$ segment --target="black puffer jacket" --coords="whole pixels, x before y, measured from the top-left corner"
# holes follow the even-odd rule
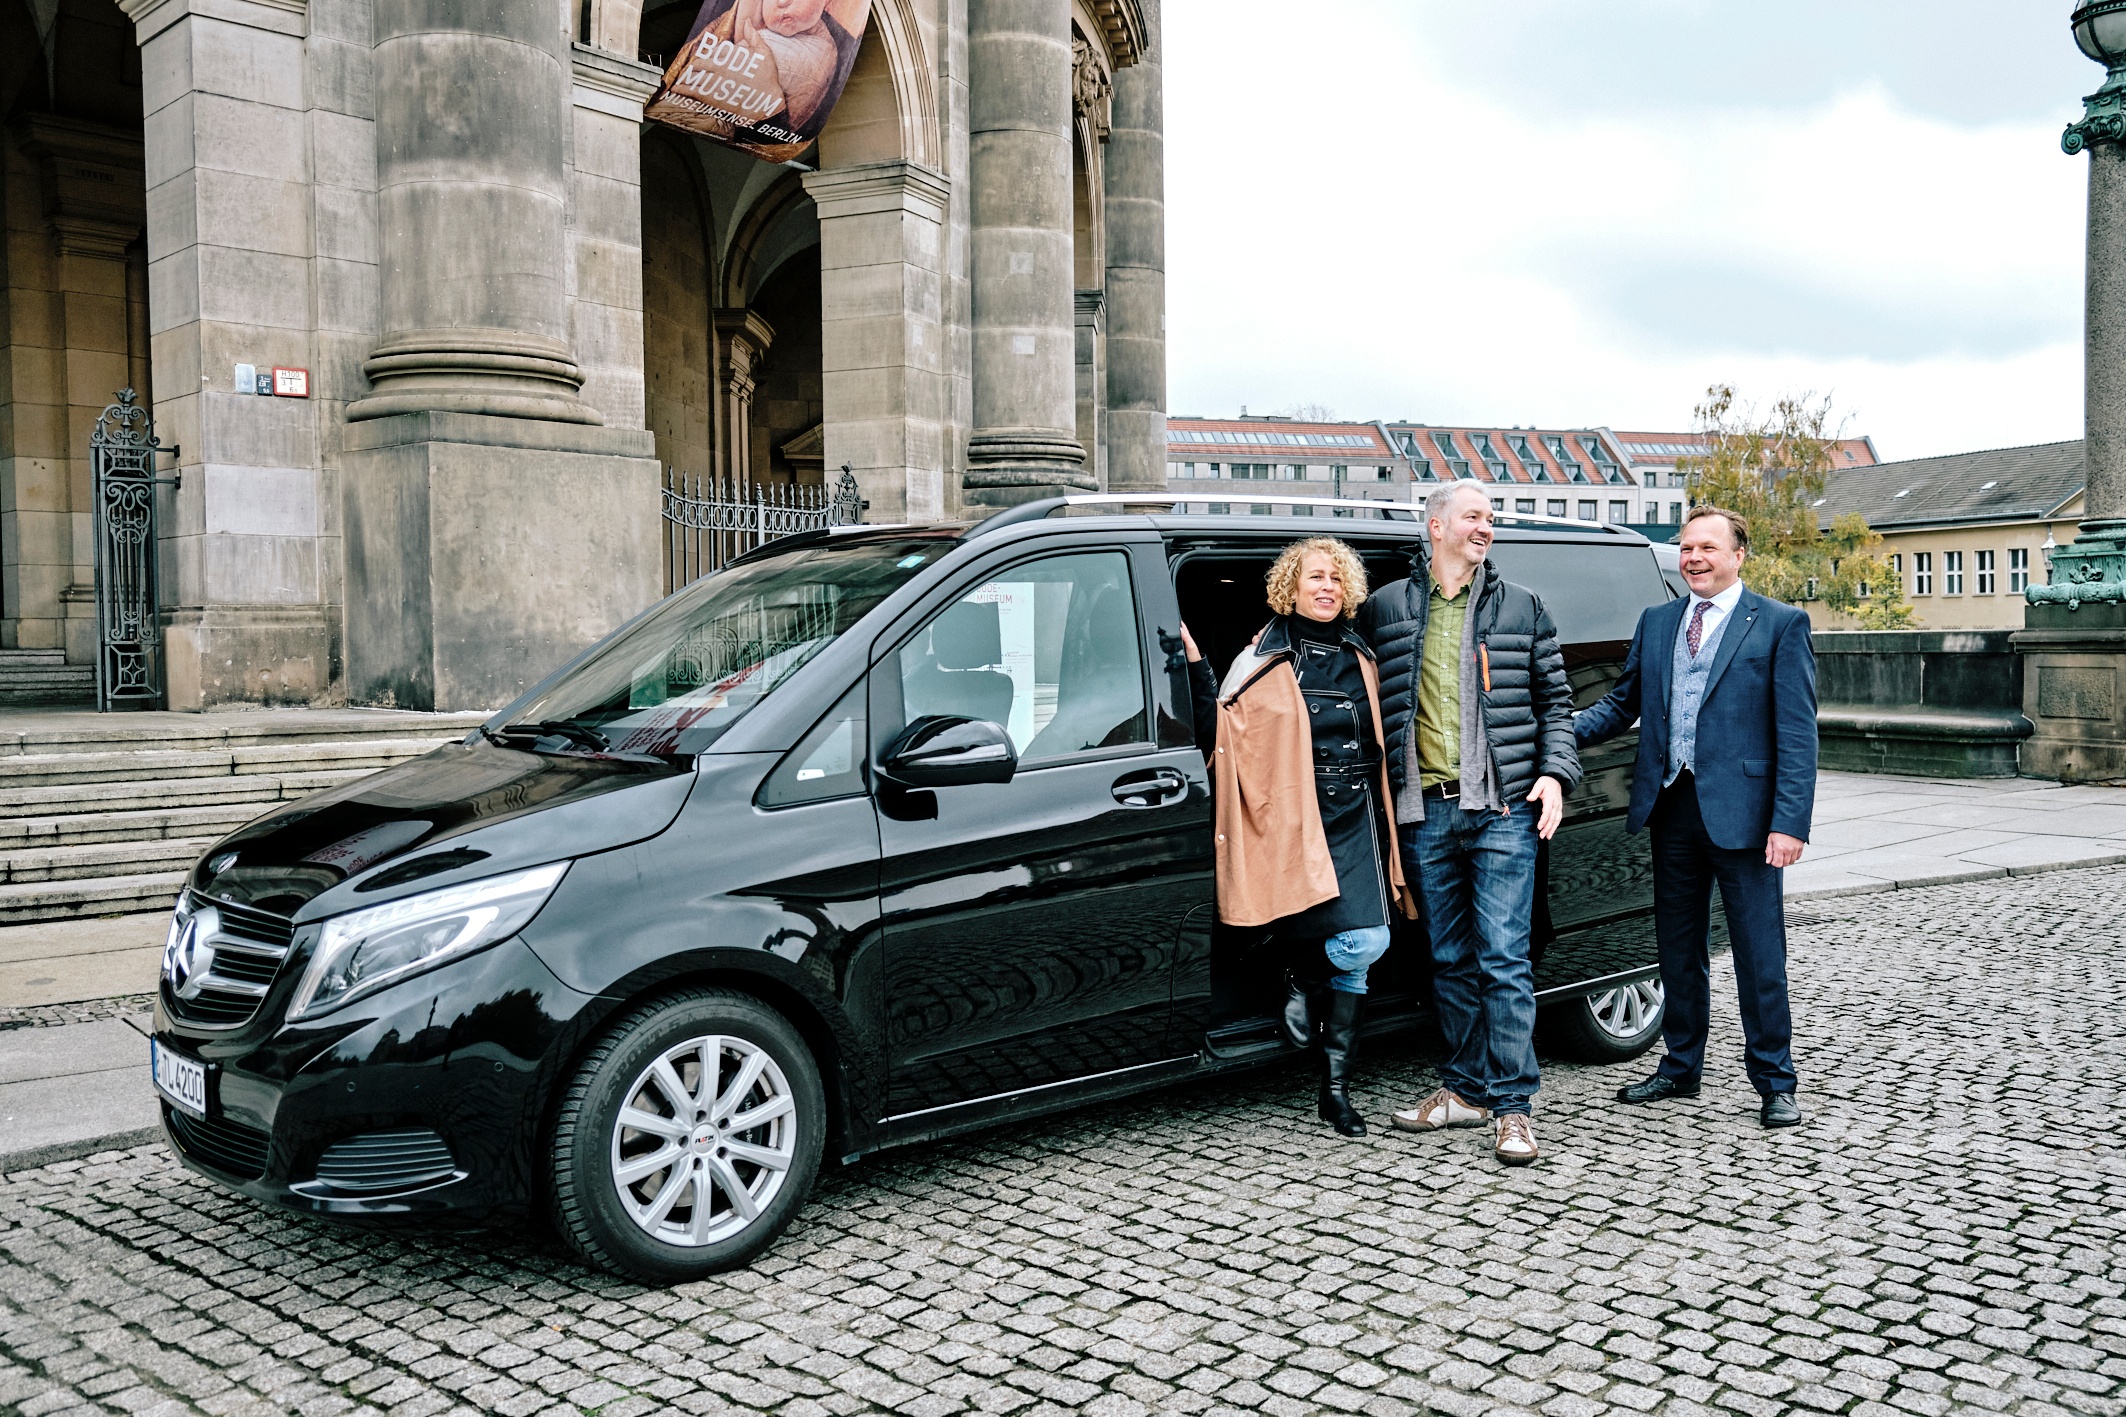
[[[1554,623],[1535,592],[1503,579],[1487,559],[1476,580],[1474,644],[1488,650],[1490,688],[1479,688],[1484,710],[1481,718],[1501,801],[1509,805],[1524,800],[1539,776],[1550,775],[1569,793],[1582,776],[1573,727],[1573,700]],[[1377,655],[1391,784],[1399,798],[1404,790],[1414,719],[1420,657],[1430,598],[1429,550],[1413,554],[1413,576],[1376,590],[1359,609],[1359,625]],[[1466,759],[1472,747],[1464,742],[1461,751]]]

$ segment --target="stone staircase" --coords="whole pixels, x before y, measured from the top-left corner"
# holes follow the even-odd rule
[[[462,737],[488,715],[345,710],[285,710],[197,715],[164,713],[0,715],[0,925],[163,909],[172,903],[192,862],[216,839],[277,804],[377,771]]]
[[[93,665],[68,665],[61,649],[0,650],[0,706],[33,705],[92,705],[96,699],[96,685]]]

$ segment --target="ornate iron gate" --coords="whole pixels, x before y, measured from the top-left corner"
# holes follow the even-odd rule
[[[667,592],[673,592],[772,540],[806,531],[860,523],[867,505],[849,466],[845,464],[834,486],[781,485],[769,486],[667,469],[663,495],[663,512],[666,534]]]
[[[105,410],[92,431],[91,448],[98,645],[96,670],[99,711],[157,703],[164,697],[158,590],[156,486],[178,486],[178,474],[164,480],[155,476],[157,454],[178,450],[160,448],[149,411],[135,404],[135,391],[125,388]]]

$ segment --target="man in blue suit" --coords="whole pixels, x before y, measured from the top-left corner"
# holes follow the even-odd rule
[[[1798,1124],[1786,971],[1782,870],[1800,860],[1810,831],[1818,757],[1815,669],[1807,615],[1748,590],[1739,582],[1749,531],[1742,516],[1704,505],[1693,509],[1679,537],[1681,569],[1691,595],[1642,612],[1621,678],[1603,700],[1575,716],[1576,738],[1583,747],[1640,725],[1628,828],[1651,827],[1659,959],[1666,997],[1664,1035],[1667,1051],[1653,1077],[1618,1092],[1622,1102],[1645,1103],[1698,1095],[1708,1033],[1710,889],[1717,880],[1725,903],[1745,1039],[1746,1074],[1761,1096],[1764,1127]]]

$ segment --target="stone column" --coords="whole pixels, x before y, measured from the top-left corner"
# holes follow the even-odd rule
[[[1076,341],[1072,268],[1072,140],[1073,102],[1070,0],[970,0],[968,7],[973,403],[963,501],[974,506],[1003,506],[1067,490],[1090,490],[1096,485],[1075,428]]]
[[[1103,454],[1107,434],[1104,289],[1080,289],[1075,292],[1076,354],[1076,432],[1087,455],[1085,469],[1093,474],[1096,483],[1103,483],[1106,464]]]
[[[381,336],[363,367],[372,390],[348,409],[342,438],[346,689],[352,702],[440,710],[495,708],[659,597],[662,588],[660,471],[641,415],[638,124],[649,77],[638,64],[568,42],[562,8],[532,0],[375,0],[375,92]],[[588,399],[572,336],[583,332],[598,379]]]
[[[2026,628],[2013,636],[2014,647],[2025,656],[2024,705],[2035,731],[2023,746],[2020,767],[2026,775],[2096,781],[2126,778],[2126,145],[2126,67],[2120,67],[2087,103],[2087,116],[2067,129],[2062,145],[2069,154],[2089,151],[2085,326],[2085,514],[2074,542],[2054,554],[2049,584],[2027,589]]]
[[[945,317],[945,248],[950,186],[941,174],[916,162],[890,161],[807,173],[803,185],[815,203],[820,224],[823,336],[824,466],[830,470],[849,465],[870,507],[868,519],[877,523],[934,520],[946,514],[949,329]]]
[[[337,532],[333,490],[320,444],[320,424],[359,391],[358,361],[375,342],[373,139],[366,114],[369,99],[367,15],[353,25],[344,5],[318,4],[304,12],[262,1],[125,0],[142,54],[151,338],[158,436],[181,451],[160,530],[167,706],[190,711],[230,703],[307,703],[335,696]],[[310,398],[261,397],[234,382],[236,364],[309,369]]]
[[[1141,0],[1146,39],[1140,60],[1114,74],[1113,123],[1105,158],[1106,245],[1107,489],[1114,491],[1166,490],[1166,376],[1162,50],[1160,0]]]
[[[761,316],[746,308],[728,308],[715,311],[717,400],[715,408],[715,442],[716,472],[736,484],[750,483],[753,433],[751,420],[756,368],[773,340],[774,331]]]
[[[598,424],[602,417],[577,396],[584,378],[570,348],[568,178],[572,115],[571,50],[555,6],[525,1],[468,6],[453,0],[376,0],[374,60],[383,336],[364,368],[373,391],[347,410],[350,421],[431,410]]]

